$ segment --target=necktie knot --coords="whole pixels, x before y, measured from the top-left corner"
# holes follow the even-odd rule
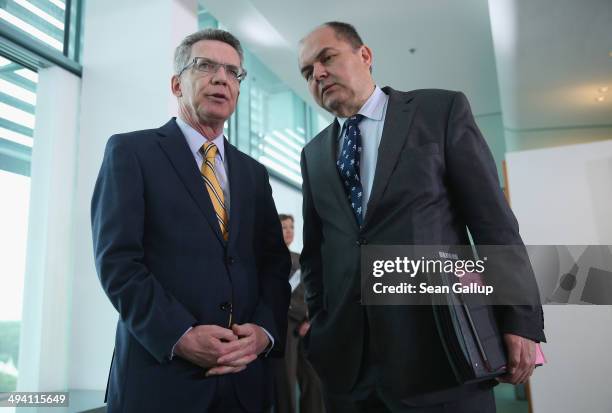
[[[215,159],[218,149],[216,145],[211,142],[207,142],[202,145],[202,146],[200,150],[202,154],[205,159],[211,161]]]
[[[348,118],[346,122],[347,122],[347,128],[353,127],[358,125],[364,117],[362,114],[357,114]]]

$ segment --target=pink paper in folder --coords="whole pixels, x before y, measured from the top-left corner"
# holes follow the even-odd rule
[[[481,274],[469,272],[463,275],[465,276],[460,277],[460,281],[462,285],[472,284],[483,285]],[[536,343],[536,356],[534,364],[537,366],[540,366],[548,362],[547,361],[542,350],[540,343]]]

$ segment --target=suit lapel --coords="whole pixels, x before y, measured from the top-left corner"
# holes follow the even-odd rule
[[[249,177],[238,157],[237,149],[233,146],[225,138],[225,156],[227,157],[228,173],[228,177],[230,189],[229,234],[229,243],[233,242],[237,239],[240,226],[239,221],[242,215],[240,210],[243,203],[243,197],[244,191],[241,190],[240,185],[245,185],[248,181]]]
[[[159,141],[160,146],[169,159],[178,175],[193,199],[201,210],[219,241],[223,243],[219,225],[209,196],[206,190],[205,185],[186,140],[173,118],[167,123],[158,129]]]
[[[387,186],[390,177],[397,163],[401,150],[404,145],[411,126],[415,110],[415,105],[411,103],[412,97],[404,93],[397,92],[389,87],[386,87],[382,90],[389,95],[388,107],[387,108],[381,141],[378,151],[374,180],[363,226],[365,227],[370,222],[383,195]]]
[[[336,166],[337,156],[337,150],[339,130],[339,122],[335,119],[333,123],[323,132],[325,135],[322,140],[322,145],[319,145],[320,154],[313,159],[321,159],[321,165],[313,165],[321,169],[321,175],[325,180],[329,186],[331,192],[340,206],[346,219],[348,219],[352,226],[358,230],[356,219],[349,205],[344,187]]]

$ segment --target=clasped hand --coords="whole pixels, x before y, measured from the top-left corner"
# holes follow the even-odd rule
[[[262,328],[254,324],[246,323],[241,325],[235,324],[229,329],[214,325],[197,325],[189,331],[180,339],[175,348],[175,354],[207,370],[206,376],[236,373],[246,369],[247,365],[253,361],[268,347],[270,340]]]

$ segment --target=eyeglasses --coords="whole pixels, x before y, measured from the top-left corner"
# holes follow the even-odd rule
[[[202,57],[194,57],[194,59],[182,69],[178,74],[179,77],[183,72],[191,67],[200,72],[208,74],[213,74],[217,73],[220,67],[224,67],[226,74],[233,80],[240,82],[246,77],[247,73],[243,68],[234,65],[221,63]]]

